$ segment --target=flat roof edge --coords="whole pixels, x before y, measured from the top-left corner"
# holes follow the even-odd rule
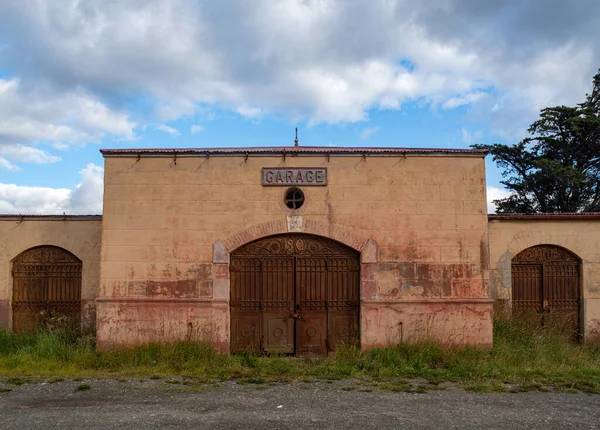
[[[0,221],[22,221],[29,220],[27,221],[36,220],[40,221],[57,220],[85,221],[98,221],[102,220],[102,215],[45,215],[23,214],[0,214]]]
[[[583,213],[549,213],[527,214],[488,214],[488,220],[491,221],[497,220],[498,221],[535,221],[548,220],[552,221],[567,220],[577,220],[581,221],[586,220],[600,220],[600,212],[585,212]]]
[[[272,156],[276,155],[299,156],[338,155],[345,156],[451,156],[484,157],[488,154],[488,150],[472,149],[417,148],[388,148],[384,147],[362,148],[340,147],[264,147],[260,148],[255,147],[251,148],[168,148],[112,149],[101,149],[100,151],[105,158],[112,157],[168,157],[175,156],[182,157],[215,156]]]

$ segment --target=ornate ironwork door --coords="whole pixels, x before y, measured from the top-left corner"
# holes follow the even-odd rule
[[[293,276],[294,261],[293,257],[273,257],[262,259],[261,311],[262,329],[261,337],[262,341],[262,350],[266,352],[285,353],[294,353],[294,325],[290,315],[293,311],[294,293],[294,281]]]
[[[325,355],[341,345],[359,341],[359,258],[356,252],[334,241],[300,234],[291,234],[272,237],[253,242],[234,252],[231,258],[231,347],[233,352],[248,351],[305,355]]]
[[[359,288],[353,288],[352,286],[360,285],[360,268],[359,263],[356,259],[340,257],[335,257],[328,260],[328,283],[329,287],[328,300],[328,328],[329,340],[332,345],[340,345],[354,342],[359,338],[358,327],[358,306],[360,302],[360,293]]]
[[[328,298],[327,283],[327,259],[322,257],[298,257],[296,263],[296,308],[297,318],[296,329],[297,355],[323,355],[327,353],[327,342],[328,338],[327,323]]]
[[[562,328],[575,334],[579,333],[580,293],[580,266],[578,258],[564,249],[547,245],[541,245],[526,249],[514,257],[512,261],[512,286],[513,310],[517,313],[538,312],[541,316],[541,324]]]
[[[45,317],[55,315],[65,315],[72,318],[75,324],[79,324],[81,301],[81,278],[82,264],[80,260],[69,252],[61,248],[50,246],[43,246],[28,250],[22,253],[13,260],[12,274],[13,278],[13,329],[18,331],[35,329]]]

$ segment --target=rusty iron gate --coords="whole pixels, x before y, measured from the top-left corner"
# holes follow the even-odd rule
[[[291,234],[266,238],[248,244],[231,254],[231,352],[251,351],[269,353],[295,354],[299,356],[326,355],[341,345],[358,342],[359,335],[360,281],[359,253],[336,242],[322,238],[299,234]]]
[[[13,329],[19,331],[35,330],[46,317],[58,315],[65,315],[73,319],[73,324],[79,324],[81,303],[82,267],[82,262],[71,253],[61,248],[52,246],[43,246],[28,250],[22,253],[13,260],[12,270],[13,280]]]
[[[541,324],[570,332],[575,336],[579,336],[580,292],[580,268],[579,259],[568,251],[558,247],[547,245],[540,245],[523,250],[512,259],[512,299],[513,313],[518,316],[535,313],[539,315]]]

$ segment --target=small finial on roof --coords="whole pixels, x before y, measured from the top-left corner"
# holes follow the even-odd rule
[[[299,146],[298,133],[298,129],[296,126],[295,130],[296,138],[295,136],[294,146],[297,147]]]

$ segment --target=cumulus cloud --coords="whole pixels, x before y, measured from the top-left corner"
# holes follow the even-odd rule
[[[69,139],[74,135],[108,133],[127,136],[133,133],[132,121],[117,114],[137,94],[150,101],[154,121],[165,122],[196,114],[199,106],[229,110],[252,119],[272,115],[318,122],[340,123],[366,120],[370,109],[398,109],[412,101],[446,110],[469,105],[473,116],[487,121],[494,132],[509,137],[521,134],[540,108],[553,104],[569,104],[581,100],[600,61],[597,24],[600,11],[596,0],[567,1],[547,0],[542,8],[538,2],[451,0],[440,2],[410,2],[403,0],[297,0],[238,2],[124,0],[119,2],[56,0],[7,0],[0,5],[0,41],[5,44],[1,54],[4,62],[37,93],[43,85],[71,97],[83,93],[93,113],[105,109],[90,132],[84,120],[74,126],[61,115],[41,122],[51,134]],[[28,135],[38,139],[33,130],[45,135],[37,125],[10,131],[12,136]],[[36,111],[23,113],[23,124],[36,124]]]
[[[380,129],[380,127],[376,126],[375,127],[371,127],[364,129],[360,135],[361,142],[362,141],[367,141],[373,134],[377,133]]]
[[[164,124],[162,124],[158,126],[157,125],[156,129],[172,136],[179,136],[181,135],[180,131],[172,127],[168,126]]]
[[[67,89],[49,88],[43,85],[37,86],[24,85],[21,79],[0,79],[0,166],[14,171],[20,163],[54,163],[61,158],[33,146],[42,143],[49,143],[51,148],[65,149],[70,145],[81,145],[91,142],[99,142],[106,134],[126,138],[133,138],[135,124],[129,120],[126,114],[113,111],[82,89],[75,88]]]
[[[90,162],[84,169],[80,170],[81,182],[73,189],[26,186],[11,184],[0,183],[0,213],[19,214],[102,214],[103,186],[103,169]]]
[[[13,184],[6,184],[0,183],[0,213],[13,214],[62,214],[69,205],[69,198],[71,190],[65,189],[42,187],[21,186]]]
[[[61,158],[50,154],[40,149],[19,144],[15,144],[11,145],[0,145],[0,169],[3,168],[9,170],[18,170],[18,166],[11,161],[13,161],[38,164],[53,163],[61,160]]]
[[[102,214],[103,190],[103,168],[92,163],[88,163],[86,167],[79,171],[81,178],[81,182],[71,191],[68,208],[70,209],[70,213],[79,214]]]
[[[492,201],[505,198],[510,195],[510,192],[505,189],[497,187],[491,186],[487,186],[487,205],[488,213],[496,213],[496,206]]]

